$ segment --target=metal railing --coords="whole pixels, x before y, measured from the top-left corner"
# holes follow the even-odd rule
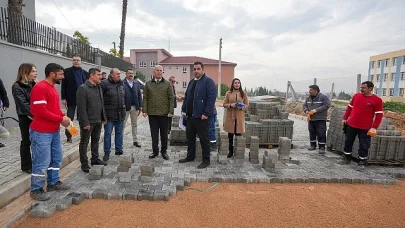
[[[54,28],[50,28],[32,20],[27,18],[23,15],[12,12],[4,8],[0,7],[0,39],[14,44],[35,49],[62,56],[71,58],[75,54],[79,55],[83,61],[95,64],[95,52],[101,53],[101,65],[106,67],[117,68],[124,71],[129,67],[133,67],[132,64],[103,51],[99,50],[79,40],[64,34],[58,31]]]

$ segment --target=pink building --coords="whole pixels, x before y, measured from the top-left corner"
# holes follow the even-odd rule
[[[160,62],[169,57],[172,57],[172,55],[164,49],[131,49],[130,52],[130,63],[132,63],[135,67],[136,71],[138,71],[145,75],[145,79],[148,80],[153,77],[153,68]]]
[[[204,65],[204,72],[214,80],[217,85],[218,81],[218,77],[219,65],[218,60],[194,56],[184,56],[182,57],[169,57],[158,63],[163,66],[164,78],[168,79],[169,77],[174,76],[176,77],[176,91],[181,92],[185,92],[189,81],[194,78],[193,69],[193,63],[200,60]],[[221,83],[230,86],[231,82],[234,77],[234,70],[237,65],[236,63],[221,61]]]

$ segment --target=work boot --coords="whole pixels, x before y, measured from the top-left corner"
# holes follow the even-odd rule
[[[66,184],[64,184],[60,181],[59,181],[54,184],[55,185],[49,185],[48,183],[47,190],[48,192],[55,191],[60,191],[69,190],[70,188],[71,187]]]
[[[41,188],[42,189],[38,189],[30,192],[30,197],[35,200],[40,201],[46,201],[50,199],[50,195]]]
[[[339,163],[341,165],[347,165],[351,163],[351,155],[349,155],[343,154],[342,159]]]
[[[234,152],[232,151],[234,151],[234,147],[233,146],[229,146],[229,152],[227,156],[227,158],[229,158],[233,157]]]
[[[320,155],[324,155],[325,153],[325,148],[321,148],[323,147],[319,148],[318,152]]]
[[[86,173],[89,173],[90,168],[88,164],[89,163],[85,163],[81,165],[81,170]]]
[[[103,157],[103,161],[106,162],[110,161],[109,160],[109,154],[105,154]]]
[[[316,146],[312,146],[312,145],[309,147],[308,148],[309,151],[313,151],[316,150]]]
[[[123,151],[121,150],[122,151],[117,151],[116,150],[115,155],[121,156],[119,155],[123,155]]]
[[[101,160],[102,159],[98,159],[94,161],[91,161],[91,165],[93,166],[94,165],[101,165],[106,166],[107,164],[108,163]]]
[[[359,159],[359,160],[356,170],[362,172],[364,171],[367,165],[367,160],[363,159]]]

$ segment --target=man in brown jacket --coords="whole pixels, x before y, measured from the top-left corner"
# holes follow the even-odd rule
[[[166,160],[170,159],[167,154],[168,134],[168,118],[173,116],[174,110],[174,98],[172,86],[169,82],[162,77],[162,73],[163,69],[161,65],[157,65],[154,69],[153,74],[154,76],[152,80],[146,82],[144,89],[143,106],[143,117],[149,117],[149,122],[152,140],[152,154],[148,157],[151,159],[157,157],[159,153],[158,139],[160,131],[161,145],[161,151],[162,157]]]

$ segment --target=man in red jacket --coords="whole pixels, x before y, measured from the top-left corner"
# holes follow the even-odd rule
[[[352,148],[357,135],[359,139],[359,147],[358,156],[359,154],[358,170],[363,171],[367,164],[368,151],[371,143],[371,137],[376,136],[376,130],[379,126],[383,117],[383,104],[382,99],[371,93],[375,85],[370,81],[366,81],[361,84],[360,93],[356,93],[351,100],[344,115],[342,123],[347,125],[343,160],[343,164],[349,164],[351,156]]]
[[[64,77],[63,67],[54,63],[50,63],[45,68],[45,72],[46,78],[34,86],[31,92],[30,108],[33,116],[33,120],[30,126],[30,136],[33,162],[32,163],[31,190],[30,197],[41,202],[47,200],[51,197],[43,190],[47,176],[47,191],[66,190],[70,188],[59,180],[59,172],[61,165],[63,155],[59,129],[60,125],[68,127],[70,123],[70,119],[61,112],[58,93],[54,85],[59,84]]]

